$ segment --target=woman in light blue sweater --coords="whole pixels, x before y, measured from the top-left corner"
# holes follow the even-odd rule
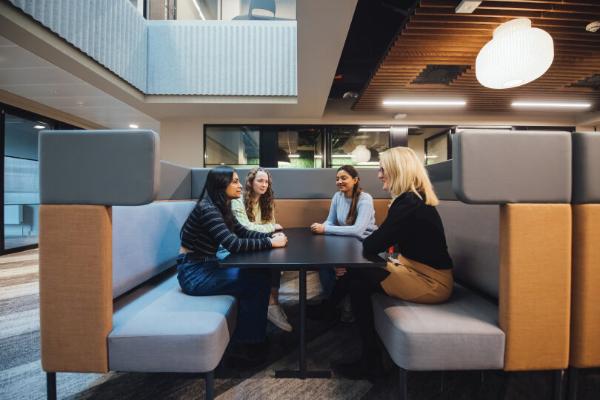
[[[336,183],[338,190],[333,196],[327,220],[322,223],[312,223],[311,228],[312,232],[318,234],[326,234],[352,236],[362,240],[378,228],[375,223],[375,213],[372,196],[362,190],[360,186],[360,178],[356,169],[350,165],[344,165],[337,170]],[[333,289],[335,282],[335,269],[320,269],[320,276],[324,294],[329,295]]]

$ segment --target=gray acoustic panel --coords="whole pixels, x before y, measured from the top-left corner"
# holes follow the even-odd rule
[[[275,193],[275,197],[279,199],[330,199],[337,190],[335,180],[337,168],[318,169],[267,168],[273,177],[273,189]],[[364,168],[358,169],[361,187],[375,198],[390,198],[389,194],[382,189],[382,185],[377,176],[377,169],[369,169]],[[209,168],[198,168],[192,170],[192,198],[198,198],[202,190]],[[245,183],[245,177],[251,168],[239,168],[237,171],[243,184]]]
[[[573,203],[600,203],[600,132],[579,132],[572,135],[573,143]]]
[[[164,201],[138,206],[118,206],[112,207],[112,217],[113,299],[174,265],[180,249],[180,230],[197,202],[189,201]]]
[[[161,161],[160,178],[160,187],[158,196],[158,200],[176,200],[191,199],[191,190],[192,184],[191,173],[191,169],[189,168],[173,164],[165,161]]]
[[[460,132],[453,135],[453,189],[458,199],[466,203],[569,203],[571,199],[571,136],[570,132],[546,131],[474,131]]]
[[[499,251],[499,231],[500,205],[470,205],[457,201],[441,201],[437,208],[443,223],[449,253],[454,263],[453,273],[456,280],[468,286],[495,298],[498,298],[498,286],[500,258]]]
[[[148,130],[100,130],[78,131],[40,131],[39,138],[40,181],[40,196],[42,204],[84,204],[107,205],[140,205],[152,202],[158,193],[159,181],[159,138],[155,132]]]
[[[436,194],[440,200],[456,200],[456,196],[452,188],[452,160],[446,161],[426,166],[427,173],[433,185]]]

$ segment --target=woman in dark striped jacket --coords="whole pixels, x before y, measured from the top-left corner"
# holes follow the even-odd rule
[[[212,295],[233,295],[238,301],[237,326],[233,338],[236,343],[257,344],[264,342],[267,322],[267,310],[270,291],[270,271],[266,269],[220,268],[217,261],[229,252],[256,251],[286,246],[287,237],[281,233],[271,235],[248,230],[238,223],[231,210],[231,200],[240,197],[242,189],[237,172],[229,166],[219,166],[209,171],[204,188],[195,207],[188,217],[181,231],[182,253],[178,261],[178,279],[183,292],[189,295],[199,296]],[[246,345],[246,350],[253,347]]]

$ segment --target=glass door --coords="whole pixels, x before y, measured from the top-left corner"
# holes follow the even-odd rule
[[[54,128],[49,120],[42,119],[5,111],[3,116],[4,162],[3,175],[4,187],[3,226],[3,252],[35,246],[38,242],[39,224],[39,173],[38,150],[38,134],[40,130]]]

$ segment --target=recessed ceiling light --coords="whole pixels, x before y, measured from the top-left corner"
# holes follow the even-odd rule
[[[399,113],[395,114],[393,118],[397,120],[406,118],[407,116],[407,114],[405,113]]]
[[[129,128],[134,129],[138,129],[139,127],[139,125],[135,124],[129,124]]]
[[[443,106],[441,107],[450,106],[465,106],[467,101],[461,100],[384,100],[383,103],[384,106],[417,106],[421,107],[436,106]]]
[[[363,127],[365,128],[360,128],[359,127],[358,132],[389,132],[391,128],[387,127],[378,128],[376,127]]]
[[[591,103],[579,102],[555,102],[533,101],[515,101],[510,104],[514,107],[535,108],[576,108],[580,109],[587,108],[591,107]]]
[[[34,128],[37,129],[44,129],[47,127],[43,125],[35,125]]]

